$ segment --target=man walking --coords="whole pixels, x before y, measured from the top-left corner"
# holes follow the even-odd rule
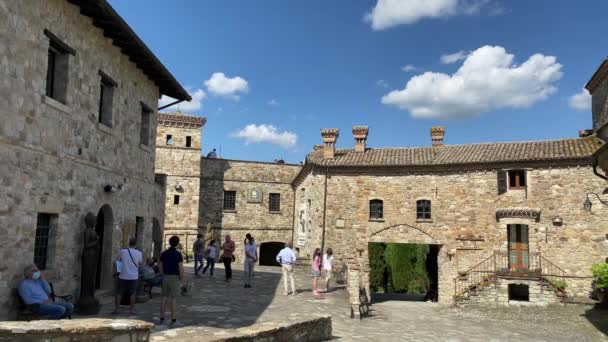
[[[163,325],[165,321],[166,304],[170,301],[171,321],[172,319],[171,325],[176,324],[176,298],[180,295],[181,287],[181,283],[184,279],[183,257],[177,249],[179,242],[179,236],[172,236],[169,240],[170,247],[161,254],[160,259],[160,268],[163,275],[162,288],[162,295],[160,307],[160,324]]]
[[[276,258],[277,262],[281,264],[284,282],[284,294],[287,295],[289,294],[288,287],[288,277],[290,282],[292,291],[291,293],[294,295],[296,294],[295,286],[294,271],[294,267],[296,260],[296,256],[292,249],[292,242],[287,242],[285,246],[279,253]]]
[[[117,292],[115,298],[115,309],[111,314],[118,314],[121,298],[125,294],[129,296],[130,300],[130,315],[136,315],[135,306],[135,297],[139,275],[139,268],[142,262],[142,253],[136,249],[137,241],[135,237],[129,239],[129,247],[125,249],[120,250],[118,259],[121,265]]]
[[[203,267],[203,256],[204,246],[203,235],[198,233],[197,238],[197,239],[193,244],[194,266],[194,273],[197,278],[199,276],[199,272]]]
[[[224,264],[225,268],[225,281],[228,282],[232,279],[232,273],[231,264],[234,258],[235,244],[230,235],[225,235],[225,241],[222,247],[223,252],[222,256],[222,260]]]

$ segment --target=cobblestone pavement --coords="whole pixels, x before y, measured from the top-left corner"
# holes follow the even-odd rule
[[[227,329],[248,326],[259,322],[292,320],[317,314],[331,314],[334,339],[341,341],[577,341],[608,341],[607,337],[601,331],[607,332],[608,310],[598,310],[588,311],[590,307],[578,305],[545,309],[520,308],[493,310],[464,310],[452,308],[443,308],[434,303],[395,301],[384,301],[373,305],[373,316],[362,320],[350,318],[346,290],[338,289],[326,294],[321,298],[314,298],[310,291],[311,283],[307,267],[301,267],[296,273],[296,282],[299,293],[295,296],[284,296],[280,268],[257,266],[253,289],[243,289],[241,265],[236,264],[233,281],[227,284],[223,279],[224,273],[220,266],[213,279],[206,275],[202,278],[194,278],[191,265],[187,265],[188,280],[193,284],[191,294],[178,298],[178,323],[182,327],[196,326],[203,329],[207,336],[221,336]],[[137,316],[127,316],[128,309],[123,307],[121,317],[136,318],[157,323],[159,316],[159,290],[155,289],[152,299],[145,303],[137,304]],[[157,325],[153,330],[152,341],[166,341],[179,338],[177,330],[170,327]],[[103,307],[100,316],[109,317],[113,309],[110,296],[102,298]]]

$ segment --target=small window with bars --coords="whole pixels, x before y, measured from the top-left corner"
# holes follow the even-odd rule
[[[49,251],[49,239],[51,227],[51,215],[47,214],[40,213],[37,217],[37,222],[35,235],[34,254],[34,262],[38,267],[39,269],[43,270],[47,268],[47,264]]]
[[[369,214],[370,220],[379,220],[383,219],[383,201],[381,200],[375,199],[370,201],[369,208],[370,212]]]
[[[236,210],[236,191],[224,191],[223,211],[224,210],[229,211],[233,211]]]
[[[416,215],[417,219],[430,219],[432,218],[431,213],[431,201],[429,200],[418,200],[417,202],[416,211]]]
[[[280,212],[281,208],[280,207],[280,201],[281,201],[279,193],[270,193],[269,196],[269,211],[272,212]]]

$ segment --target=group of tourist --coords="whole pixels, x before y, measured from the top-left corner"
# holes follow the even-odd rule
[[[176,299],[183,290],[182,285],[185,279],[182,253],[178,250],[179,236],[172,236],[169,240],[169,248],[161,253],[160,258],[148,258],[143,265],[143,253],[136,248],[137,241],[134,237],[129,240],[129,246],[119,251],[116,263],[118,278],[115,300],[115,309],[111,314],[118,314],[123,296],[128,298],[130,315],[135,315],[136,292],[140,278],[150,286],[161,286],[160,323],[164,325],[166,306],[170,307],[172,325],[176,323]],[[47,316],[51,319],[70,318],[75,307],[69,302],[54,302],[52,298],[52,289],[49,283],[36,265],[29,265],[24,270],[24,280],[20,283],[18,291],[24,303],[40,316]],[[202,234],[199,234],[192,247],[195,261],[194,274],[198,278],[208,270],[212,278],[216,260],[220,259],[224,263],[226,283],[232,280],[232,270],[231,265],[235,260],[236,245],[229,234],[225,236],[225,240],[219,249],[221,253],[219,258],[215,240],[211,240],[205,248]],[[318,286],[319,277],[325,276],[325,287],[324,291],[328,291],[332,275],[333,253],[330,247],[323,256],[320,248],[316,248],[312,258],[312,292],[314,296],[319,296],[321,292]],[[285,295],[296,294],[294,270],[297,258],[290,241],[278,254],[276,260],[282,267]],[[257,248],[254,237],[247,233],[244,242],[244,288],[252,288],[255,264],[258,260]],[[207,261],[203,268],[203,259]],[[287,285],[291,285],[290,293]]]
[[[313,280],[312,285],[312,292],[314,296],[319,296],[321,292],[318,287],[318,280],[323,275],[325,279],[325,288],[323,292],[329,291],[329,285],[332,277],[333,261],[333,252],[330,247],[323,256],[320,248],[316,248],[313,254],[312,263],[312,276]],[[287,242],[284,248],[279,253],[276,258],[276,261],[281,265],[282,269],[284,284],[284,294],[287,295],[291,294],[296,295],[294,268],[297,258],[291,242]],[[291,291],[290,293],[288,285],[291,285]]]

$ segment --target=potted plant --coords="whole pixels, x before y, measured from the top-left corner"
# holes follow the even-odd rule
[[[602,303],[608,303],[608,263],[599,263],[592,265],[592,268],[591,268],[593,276],[595,279],[595,287],[598,299]]]

